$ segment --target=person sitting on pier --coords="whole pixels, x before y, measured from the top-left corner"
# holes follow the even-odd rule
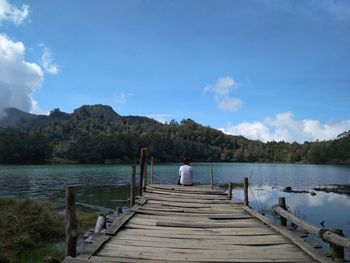
[[[184,165],[180,166],[179,171],[179,179],[177,184],[179,185],[188,186],[192,186],[193,184],[193,179],[192,168],[189,164],[189,159],[187,158],[186,157],[183,161]]]

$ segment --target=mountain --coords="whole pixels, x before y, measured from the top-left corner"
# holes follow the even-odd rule
[[[92,123],[104,124],[106,129],[108,130],[108,126],[128,124],[129,125],[158,124],[160,123],[150,118],[139,116],[126,116],[124,117],[115,112],[112,107],[105,105],[98,104],[96,105],[84,105],[74,110],[71,114],[63,112],[58,108],[52,110],[49,115],[38,115],[27,113],[15,108],[9,108],[5,109],[6,115],[4,118],[0,119],[0,128],[11,128],[29,132],[37,131],[41,130],[50,125],[58,125],[62,124],[68,126],[74,123],[83,123],[87,122]]]
[[[10,107],[5,109],[5,115],[4,117],[0,119],[0,127],[12,127],[17,125],[23,120],[29,120],[37,117],[39,115],[32,114],[19,110],[20,109]]]
[[[179,123],[175,121],[163,124],[155,120],[142,116],[121,116],[109,106],[103,105],[84,105],[69,113],[64,113],[57,108],[51,111],[49,115],[33,115],[13,108],[7,110],[7,115],[0,123],[0,163],[53,162],[96,163],[137,162],[140,149],[146,146],[151,152],[153,157],[159,162],[179,162],[184,155],[194,161],[217,162],[276,162],[299,163],[327,163],[350,164],[350,132],[343,133],[335,140],[300,144],[296,143],[276,142],[263,143],[259,141],[249,140],[241,136],[228,135],[218,130],[204,126],[190,119],[183,120]]]

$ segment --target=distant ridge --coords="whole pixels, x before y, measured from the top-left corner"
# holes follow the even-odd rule
[[[90,119],[99,119],[109,123],[116,123],[120,124],[127,123],[132,125],[151,124],[155,124],[160,123],[153,119],[147,117],[141,116],[122,116],[115,112],[111,106],[99,104],[95,105],[84,105],[74,110],[73,113],[68,113],[62,112],[58,107],[52,110],[49,115],[39,115],[28,113],[12,107],[5,109],[6,116],[0,119],[0,127],[5,128],[20,128],[29,129],[37,127],[54,120],[73,119],[83,120]]]
[[[183,157],[189,157],[192,161],[203,162],[263,162],[296,163],[337,164],[350,164],[350,131],[344,132],[335,140],[316,142],[307,142],[303,144],[271,141],[267,143],[255,140],[250,140],[242,136],[228,135],[219,130],[204,126],[190,119],[185,119],[178,122],[174,120],[164,124],[150,118],[142,116],[121,116],[109,106],[98,104],[96,105],[84,105],[76,109],[71,113],[66,113],[57,108],[52,110],[49,115],[37,115],[24,112],[14,108],[5,109],[7,114],[0,122],[0,163],[94,163],[114,163],[137,162],[140,148],[147,147],[157,162],[178,162]]]

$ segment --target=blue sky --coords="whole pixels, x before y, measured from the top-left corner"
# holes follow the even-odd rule
[[[279,140],[302,142],[306,140],[330,139],[345,130],[350,130],[350,2],[332,0],[282,1],[208,1],[204,0],[192,1],[116,1],[112,0],[94,1],[20,1],[0,0],[0,78],[0,99],[2,107],[13,106],[36,113],[47,112],[57,107],[69,113],[83,104],[110,104],[120,115],[146,115],[162,121],[173,119],[191,118],[202,124],[220,129],[227,133],[264,141]]]

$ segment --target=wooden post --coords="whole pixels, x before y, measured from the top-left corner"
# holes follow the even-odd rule
[[[245,206],[249,206],[248,190],[249,184],[248,177],[244,177],[244,204]]]
[[[211,178],[211,189],[213,190],[214,189],[214,185],[213,172],[213,168],[212,164],[210,164],[210,168]]]
[[[330,250],[332,258],[336,261],[342,261],[344,258],[344,248],[340,246],[333,244],[335,243],[330,243]],[[341,236],[344,236],[343,231],[341,229],[337,229],[333,228],[335,229],[330,229],[330,231],[337,234]]]
[[[143,183],[142,188],[143,186],[143,191],[147,190],[146,189],[147,183],[147,168],[148,156],[148,152],[146,148],[145,153],[144,166],[143,170],[144,168],[143,175]]]
[[[285,197],[279,197],[279,206],[285,210],[287,210],[286,204]],[[283,226],[287,226],[287,222],[286,218],[285,218],[280,215],[280,225]]]
[[[147,162],[147,148],[143,148],[141,149],[140,164],[140,186],[139,193],[140,197],[142,195],[143,187],[145,187],[147,178],[146,179],[145,171],[147,171],[147,167],[145,167]]]
[[[132,165],[131,179],[130,186],[130,202],[129,204],[130,208],[134,206],[135,204],[136,185],[136,165]]]
[[[154,159],[152,155],[151,160],[151,184],[153,184],[153,180],[154,170],[153,171],[154,167]]]
[[[117,217],[119,217],[122,213],[123,215],[123,211],[122,207],[117,207],[116,209],[117,213]]]
[[[70,186],[66,188],[66,209],[65,213],[66,233],[66,251],[65,255],[67,256],[76,257],[76,247],[78,235],[77,226],[78,228],[77,220],[75,212],[75,187]]]
[[[228,184],[228,188],[227,199],[231,200],[232,198],[232,183],[231,182]]]

